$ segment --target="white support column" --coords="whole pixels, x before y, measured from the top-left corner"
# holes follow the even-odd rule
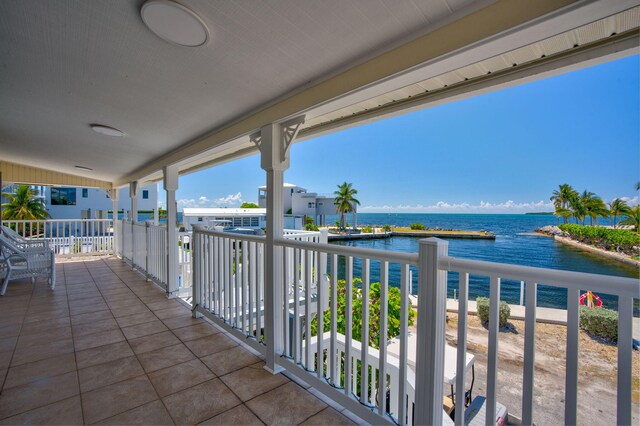
[[[177,216],[176,191],[178,188],[178,168],[176,164],[164,167],[163,171],[164,177],[163,182],[166,193],[167,223],[167,293],[168,297],[176,297],[178,290],[178,270],[179,264],[178,241]]]
[[[444,379],[445,328],[446,310],[447,271],[438,269],[439,258],[448,255],[448,242],[435,238],[421,239],[419,245],[419,270],[418,311],[417,338],[416,381],[415,398],[416,402],[414,424],[442,424],[442,408]]]
[[[260,132],[251,136],[251,140],[257,145],[261,153],[261,168],[266,171],[267,185],[266,208],[267,213],[266,217],[265,272],[264,321],[266,352],[266,362],[265,369],[275,374],[283,370],[277,363],[277,359],[284,351],[284,341],[282,331],[283,288],[282,251],[274,246],[274,240],[283,236],[284,207],[283,200],[284,171],[289,168],[289,147],[297,135],[298,129],[304,121],[304,115],[283,124],[270,124],[261,128]]]
[[[119,201],[118,192],[118,188],[113,188],[107,191],[107,193],[112,202],[112,206],[113,212],[112,216],[113,230],[113,254],[116,255],[118,251],[119,244],[117,232],[116,231],[118,219],[118,199]]]
[[[138,182],[136,181],[129,184],[129,193],[131,206],[129,214],[129,220],[132,222],[137,222],[138,215],[137,200],[138,186]]]

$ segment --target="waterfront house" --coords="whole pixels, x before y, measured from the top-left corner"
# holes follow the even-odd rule
[[[336,214],[335,198],[332,196],[315,193],[294,184],[284,183],[283,186],[282,198],[286,221],[285,227],[293,229],[300,229],[304,224],[300,219],[306,216],[313,218],[315,224],[322,225],[327,225],[326,216]],[[266,207],[267,193],[267,186],[260,186],[258,189],[258,198],[260,207]],[[354,205],[354,227],[357,211],[357,205]]]
[[[183,224],[186,230],[190,231],[193,225],[200,225],[212,228],[216,226],[221,226],[224,228],[241,228],[256,231],[266,227],[266,209],[262,208],[183,208]]]
[[[498,412],[498,390],[506,386],[518,391],[519,402],[506,408],[526,425],[548,408],[538,406],[536,394],[546,390],[536,382],[536,296],[538,283],[567,289],[567,335],[558,360],[566,368],[560,423],[586,423],[579,382],[578,296],[583,288],[618,296],[619,336],[614,405],[597,414],[603,423],[634,424],[631,335],[634,298],[640,298],[636,280],[468,260],[448,256],[446,241],[422,240],[417,254],[367,250],[325,244],[315,233],[284,233],[284,172],[289,168],[291,144],[362,124],[632,55],[640,50],[640,0],[452,0],[375,2],[360,0],[218,2],[154,0],[141,1],[3,0],[0,4],[0,92],[0,180],[7,183],[103,189],[109,193],[114,211],[118,209],[118,188],[129,187],[131,219],[137,218],[137,192],[148,184],[162,182],[169,227],[115,220],[100,243],[81,235],[78,246],[108,255],[70,263],[59,258],[55,291],[44,280],[12,282],[0,302],[0,422],[12,423],[198,424],[209,420],[223,424],[298,423],[445,424],[453,421],[443,414],[446,287],[447,271],[458,272],[460,289],[455,400],[465,401],[466,306],[469,274],[489,276],[490,310],[484,413],[490,425]],[[266,237],[195,229],[190,237],[189,260],[181,263],[176,203],[177,177],[251,155],[259,155],[266,182]],[[390,267],[397,271],[401,297],[398,358],[389,354],[383,332],[378,350],[369,346],[364,326],[362,342],[352,338],[351,297],[346,297],[346,334],[336,332],[337,305],[327,302],[328,291],[336,292],[338,271],[351,286],[354,261],[363,264],[362,286],[369,285],[368,264],[381,265],[381,306],[386,306]],[[524,367],[520,383],[501,383],[498,328],[501,277],[524,281],[526,292]],[[409,268],[417,271],[419,287],[415,372],[407,367]],[[385,330],[390,320],[384,308],[375,320]],[[313,310],[328,312],[317,317],[319,334],[311,330]],[[363,325],[369,320],[368,299],[362,300]],[[186,292],[188,306],[176,297]]]

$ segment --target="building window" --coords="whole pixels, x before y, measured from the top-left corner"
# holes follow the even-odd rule
[[[321,206],[324,204],[321,202],[317,204],[320,206]]]
[[[149,197],[149,191],[147,190],[143,190],[142,193],[142,198],[144,199],[148,199]]]
[[[76,188],[59,188],[51,187],[51,205],[76,205]]]
[[[82,188],[82,198],[88,198],[88,189],[86,188]]]
[[[203,222],[203,217],[198,217],[198,222]]]
[[[254,227],[258,227],[259,225],[259,217],[251,217],[251,226]]]
[[[315,208],[315,202],[309,202],[308,204],[308,208]]]

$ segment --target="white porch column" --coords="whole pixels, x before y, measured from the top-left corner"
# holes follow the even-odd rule
[[[167,222],[167,297],[176,297],[178,290],[178,269],[179,265],[178,252],[178,230],[176,225],[177,219],[176,191],[178,188],[178,169],[177,165],[170,165],[163,168],[163,183],[166,194]]]
[[[118,235],[116,231],[118,219],[118,203],[119,199],[118,192],[118,188],[113,188],[107,191],[107,193],[112,202],[112,206],[113,212],[112,216],[113,230],[113,253],[115,256],[118,252],[119,243],[118,239]]]
[[[138,214],[137,202],[138,182],[137,181],[129,183],[129,193],[131,204],[129,215],[129,220],[132,222],[137,222]]]
[[[251,140],[257,145],[261,153],[261,168],[266,171],[267,184],[266,209],[265,280],[265,296],[264,305],[265,319],[264,324],[266,349],[266,362],[265,369],[275,374],[283,370],[277,364],[277,359],[284,351],[284,343],[282,327],[283,291],[282,249],[274,247],[274,240],[283,237],[284,210],[283,197],[284,171],[289,168],[289,157],[288,153],[290,145],[297,135],[299,127],[304,121],[304,115],[286,123],[280,124],[270,124],[261,128],[260,132],[251,136]]]

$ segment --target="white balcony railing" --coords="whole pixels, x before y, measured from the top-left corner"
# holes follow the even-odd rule
[[[633,279],[459,259],[447,256],[447,243],[437,239],[421,240],[418,254],[362,249],[301,240],[303,236],[276,239],[274,250],[279,253],[282,280],[273,287],[275,302],[272,311],[277,320],[266,317],[265,294],[266,288],[264,262],[266,238],[199,230],[194,230],[192,250],[194,270],[193,301],[196,312],[206,315],[237,335],[245,337],[261,353],[276,351],[278,364],[371,423],[442,424],[443,417],[446,288],[448,271],[459,272],[460,281],[457,355],[455,385],[455,401],[465,401],[468,286],[470,275],[489,277],[490,310],[486,388],[486,419],[496,419],[497,404],[499,295],[501,279],[524,281],[526,294],[525,340],[521,408],[523,425],[535,421],[534,404],[536,293],[538,283],[567,289],[568,318],[566,344],[565,423],[575,424],[577,420],[579,311],[578,304],[580,289],[618,296],[619,335],[617,369],[617,420],[619,424],[631,424],[632,336],[633,298],[640,298],[637,281]],[[417,268],[419,297],[415,375],[407,360],[410,267]],[[386,334],[380,332],[378,349],[369,346],[369,333],[387,329],[391,320],[399,324],[399,358],[387,353]],[[361,291],[354,296],[362,298],[360,340],[353,339],[354,261],[360,264]],[[369,289],[375,272],[380,283],[380,312],[375,321],[370,312]],[[390,286],[399,287],[401,298],[400,312],[391,317],[387,309]],[[338,280],[344,280],[344,305],[337,306]],[[344,332],[338,332],[339,312],[345,313]],[[391,277],[390,268],[400,272],[396,283]],[[455,417],[455,424],[464,424],[464,415]],[[265,329],[265,324],[277,324],[276,330]],[[319,341],[317,330],[324,330]]]
[[[113,241],[114,228],[112,219],[84,219],[78,220],[64,219],[46,220],[2,220],[3,225],[8,226],[25,238],[31,238],[46,239],[56,255],[62,256],[112,254],[114,252]]]

